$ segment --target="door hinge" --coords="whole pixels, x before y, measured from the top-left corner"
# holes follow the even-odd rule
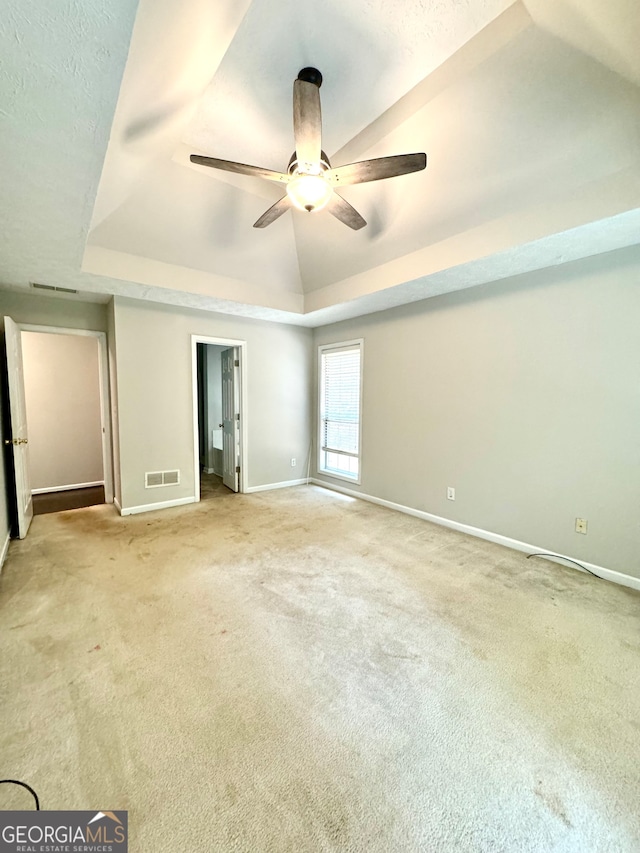
[[[240,473],[240,466],[236,466],[236,473]]]
[[[234,361],[234,365],[235,367],[239,367],[240,365],[239,359],[238,361],[237,359]]]
[[[236,420],[240,421],[240,413],[237,413],[236,416]]]

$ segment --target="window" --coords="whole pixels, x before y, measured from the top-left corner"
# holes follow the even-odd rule
[[[354,341],[346,343],[319,347],[320,424],[319,447],[319,470],[324,473],[358,482],[360,473],[360,419],[361,397],[361,361],[362,341]]]

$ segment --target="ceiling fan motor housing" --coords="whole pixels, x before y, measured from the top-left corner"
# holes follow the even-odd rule
[[[287,168],[287,172],[291,175],[298,171],[298,161],[296,152],[294,151],[290,158]],[[329,170],[331,166],[328,156],[324,151],[321,151],[321,158],[319,164],[320,167],[323,172]]]

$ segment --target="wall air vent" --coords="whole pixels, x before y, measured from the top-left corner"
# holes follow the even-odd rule
[[[35,282],[30,282],[30,286],[35,289],[39,289],[49,291],[67,293],[72,294],[76,294],[79,292],[75,289],[55,286],[43,284]]]
[[[145,472],[145,488],[150,488],[163,486],[176,485],[180,483],[180,470],[170,470],[172,471],[156,472]]]

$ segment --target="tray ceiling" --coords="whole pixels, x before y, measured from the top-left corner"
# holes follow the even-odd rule
[[[87,4],[76,20],[42,12],[38,39],[16,0],[15,7],[9,23],[33,44],[33,54],[14,51],[14,100],[25,133],[41,137],[43,187],[28,176],[25,146],[12,141],[3,153],[26,178],[22,186],[14,177],[4,207],[14,198],[25,219],[40,193],[55,220],[55,196],[69,221],[62,223],[34,215],[42,237],[30,259],[24,234],[13,224],[16,240],[0,268],[3,283],[17,287],[42,278],[93,293],[113,293],[312,326],[637,243],[640,235],[640,61],[634,48],[640,29],[640,12],[630,0],[566,0],[431,2],[364,0],[350,4],[304,0],[223,0],[217,3],[140,0],[134,27],[132,3],[120,0],[105,21],[100,4]],[[293,149],[291,86],[301,66],[314,65],[322,70],[323,145],[334,165],[391,154],[425,150],[429,165],[423,173],[343,189],[344,196],[368,219],[367,227],[355,233],[325,213],[289,212],[262,232],[251,225],[283,192],[271,183],[190,164],[192,152],[283,170]],[[66,88],[47,103],[52,63],[62,66]],[[76,166],[70,186],[54,157]],[[83,47],[75,71],[68,54],[74,41]],[[101,36],[97,58],[82,40],[93,43]],[[121,39],[131,40],[126,66]],[[36,60],[37,43],[51,55]],[[25,79],[33,81],[33,92],[19,89]]]

